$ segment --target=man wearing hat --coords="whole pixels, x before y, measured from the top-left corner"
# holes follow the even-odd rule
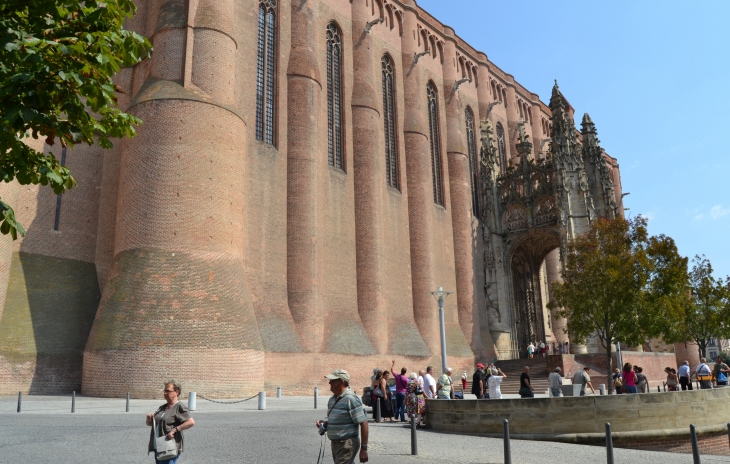
[[[484,371],[485,367],[483,364],[479,363],[475,372],[473,376],[471,392],[472,394],[476,395],[477,399],[485,399],[485,375]]]
[[[329,380],[330,390],[333,394],[328,403],[327,421],[316,421],[318,429],[323,423],[327,431],[327,435],[331,442],[331,447],[333,458],[335,464],[350,464],[354,463],[359,450],[359,461],[363,463],[368,461],[367,445],[368,441],[368,422],[361,401],[349,388],[350,375],[344,370],[335,370],[334,372],[324,376]],[[362,443],[358,435],[358,425],[362,436]]]

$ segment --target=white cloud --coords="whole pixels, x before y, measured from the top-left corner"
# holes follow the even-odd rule
[[[693,217],[694,220],[699,220],[697,221],[704,219],[704,214],[699,214]]]
[[[715,205],[710,209],[710,213],[709,213],[712,218],[716,220],[726,215],[730,214],[730,208],[724,208],[723,205]]]

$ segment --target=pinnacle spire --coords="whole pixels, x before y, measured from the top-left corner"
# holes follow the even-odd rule
[[[588,113],[584,113],[584,115],[581,123],[582,129],[582,134],[591,134],[596,135],[597,133],[595,125],[590,117]]]

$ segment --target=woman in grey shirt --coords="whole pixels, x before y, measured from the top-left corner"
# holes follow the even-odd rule
[[[179,460],[180,454],[183,450],[183,436],[182,431],[190,428],[194,426],[194,420],[190,415],[186,406],[178,400],[181,390],[181,384],[174,380],[171,380],[165,383],[164,390],[164,397],[166,401],[156,412],[147,414],[146,419],[146,423],[149,427],[153,425],[153,417],[156,426],[161,429],[160,434],[164,434],[170,440],[174,439],[177,446],[178,454],[174,459],[160,461],[155,454],[155,460],[156,464],[177,464]],[[154,439],[155,441],[155,430],[152,428],[148,448],[148,452],[155,452]]]

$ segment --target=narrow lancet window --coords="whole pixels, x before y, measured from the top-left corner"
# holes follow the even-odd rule
[[[503,127],[499,122],[496,127],[496,131],[498,152],[500,168],[500,173],[506,173],[507,169],[507,161],[505,140]]]
[[[444,205],[442,182],[442,169],[441,162],[440,145],[439,141],[440,137],[438,111],[438,103],[435,83],[429,82],[427,86],[428,110],[429,122],[430,144],[432,168],[432,174],[434,197],[434,202],[439,205]]]
[[[397,143],[395,124],[394,72],[394,67],[392,59],[387,55],[383,55],[382,61],[383,110],[384,130],[386,164],[386,172],[387,184],[392,187],[397,189],[399,188],[398,175],[398,166]]]
[[[328,159],[329,165],[344,170],[343,155],[342,98],[342,72],[341,68],[342,58],[342,51],[341,34],[339,29],[334,23],[330,23],[326,28],[327,52],[327,90],[328,112]]]
[[[479,197],[478,169],[477,160],[475,135],[474,124],[474,114],[470,107],[467,107],[465,112],[468,158],[470,170],[472,197],[473,215],[478,218],[480,216]]]
[[[275,76],[276,68],[275,64],[276,58],[275,48],[276,42],[276,0],[263,0],[259,3],[258,20],[258,37],[256,107],[256,139],[273,145],[275,138],[275,87],[276,81]]]

